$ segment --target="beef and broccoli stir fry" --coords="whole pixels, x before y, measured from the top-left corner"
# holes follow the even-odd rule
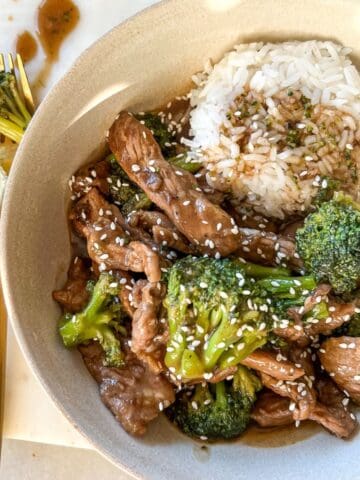
[[[109,153],[97,162],[81,168],[71,179],[72,201],[69,216],[72,232],[82,240],[84,253],[73,258],[65,286],[52,294],[64,311],[58,328],[65,346],[78,348],[89,371],[99,385],[101,399],[128,433],[143,436],[149,423],[163,411],[186,435],[203,440],[229,439],[240,436],[252,421],[263,427],[299,424],[305,420],[315,421],[337,437],[349,438],[358,425],[352,408],[360,401],[360,207],[337,183],[332,191],[320,192],[310,208],[301,214],[284,218],[268,217],[233,199],[230,191],[216,189],[207,182],[206,170],[199,160],[191,155],[181,139],[189,136],[189,101],[182,97],[169,104],[162,112],[141,114],[120,113],[110,128],[108,139]]]

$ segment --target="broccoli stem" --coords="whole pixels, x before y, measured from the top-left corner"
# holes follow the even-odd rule
[[[219,382],[217,382],[215,386],[215,396],[217,405],[221,407],[225,407],[227,403],[226,395],[226,391],[225,382],[223,381]]]
[[[279,267],[269,267],[250,263],[246,262],[247,263],[240,263],[241,267],[248,276],[256,278],[280,277],[286,277],[291,276],[291,270]]]
[[[219,364],[219,368],[222,370],[229,367],[237,365],[255,350],[261,347],[266,344],[267,340],[267,333],[265,330],[261,332],[252,332],[246,331],[241,338],[238,343],[233,345],[220,357]]]
[[[16,143],[20,143],[24,133],[24,131],[31,119],[31,115],[27,109],[18,91],[15,77],[13,74],[9,73],[0,72],[0,133],[9,138]]]
[[[314,319],[323,320],[329,317],[329,312],[327,303],[325,301],[321,301],[321,302],[315,305],[310,312],[307,313],[304,317],[304,321],[305,321],[311,318]]]
[[[171,157],[167,159],[168,162],[173,165],[191,173],[196,173],[201,169],[202,165],[202,163],[193,161],[189,159],[186,153],[183,154],[175,157]]]
[[[302,276],[304,277],[288,278],[283,278],[273,277],[260,279],[257,283],[259,287],[265,291],[265,292],[277,295],[283,298],[293,298],[297,296],[302,295],[304,290],[310,292],[316,288],[316,284],[315,279],[311,276]]]
[[[31,116],[27,109],[18,92],[15,80],[10,80],[9,85],[10,91],[15,101],[17,107],[20,113],[23,117],[27,125],[31,121]]]
[[[0,117],[0,133],[9,138],[19,144],[23,137],[24,132],[22,128],[18,125],[12,121],[8,120],[5,118]]]

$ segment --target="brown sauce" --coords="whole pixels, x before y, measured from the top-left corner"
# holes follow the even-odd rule
[[[16,52],[21,55],[23,62],[28,62],[36,56],[38,48],[37,43],[35,39],[31,33],[27,31],[25,31],[17,36],[16,45]]]
[[[251,424],[243,435],[236,441],[240,444],[242,443],[250,447],[263,448],[277,448],[292,445],[306,440],[322,431],[322,428],[314,422],[304,421],[298,428],[294,425],[272,428],[262,428],[254,424]]]
[[[42,68],[33,82],[32,89],[36,98],[38,95],[38,91],[45,87],[48,78],[51,72],[53,63],[58,60],[59,52],[62,44],[66,37],[74,30],[80,19],[80,13],[78,8],[72,0],[44,0],[41,4],[38,10],[38,34],[41,44],[46,55],[46,59]]]
[[[64,40],[74,29],[79,21],[80,15],[79,9],[77,7],[71,0],[44,0],[38,10],[38,33],[41,43],[46,55],[47,59],[53,61],[57,60],[61,45]]]

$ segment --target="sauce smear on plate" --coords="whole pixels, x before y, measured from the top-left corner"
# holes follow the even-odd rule
[[[16,45],[16,52],[21,55],[23,62],[28,62],[32,60],[36,56],[38,47],[35,39],[31,33],[27,31],[25,31],[17,36]]]
[[[51,60],[57,60],[58,58],[59,50],[63,41],[74,29],[79,21],[80,15],[78,8],[71,0],[44,0],[40,6],[38,12],[38,31],[41,43],[48,59]]]

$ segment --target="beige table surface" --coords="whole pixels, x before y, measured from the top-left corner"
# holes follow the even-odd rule
[[[63,415],[57,409],[42,388],[28,367],[10,327],[8,334],[5,407],[5,415],[4,434],[6,438],[76,447],[91,448],[87,441],[74,429]],[[46,86],[42,93],[42,97],[66,71],[81,52],[104,33],[130,16],[143,9],[157,2],[153,0],[74,0],[81,12],[81,19],[77,28],[65,42],[60,53],[59,63],[55,64],[52,73]],[[36,31],[36,10],[41,0],[0,0],[0,52],[14,52],[16,35],[26,29],[32,32]],[[31,80],[36,74],[42,64],[43,56],[41,50],[36,58],[32,61],[27,69]]]

